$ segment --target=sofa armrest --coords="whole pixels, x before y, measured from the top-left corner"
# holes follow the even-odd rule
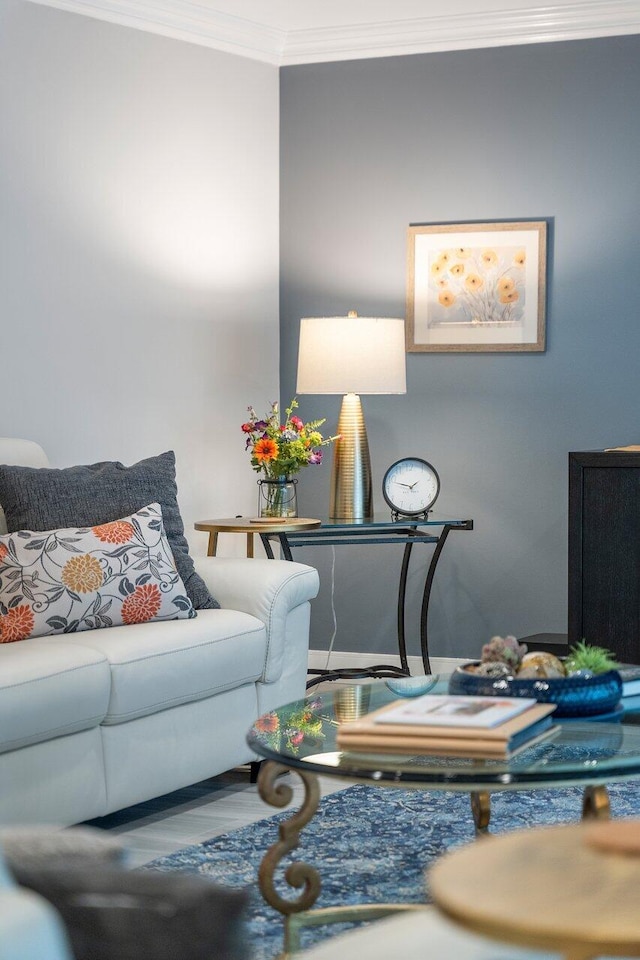
[[[197,571],[222,607],[240,611],[253,615],[265,624],[267,631],[267,655],[262,682],[272,683],[280,678],[285,660],[287,639],[292,640],[286,629],[288,617],[291,611],[316,597],[319,589],[319,577],[316,569],[307,565],[281,560],[210,557],[194,557],[194,563]],[[305,636],[295,636],[295,643],[304,643],[308,649],[308,630]]]

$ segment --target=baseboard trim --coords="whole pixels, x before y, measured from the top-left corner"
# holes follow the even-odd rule
[[[334,670],[341,669],[352,669],[360,667],[370,667],[383,663],[400,667],[400,660],[398,655],[332,651],[329,660],[329,668]],[[456,666],[468,662],[468,658],[430,657],[431,668],[433,673],[448,673],[453,671]],[[310,650],[308,664],[310,669],[324,669],[327,665],[327,652],[320,650]],[[417,656],[407,657],[411,675],[420,675],[425,673],[422,658]]]

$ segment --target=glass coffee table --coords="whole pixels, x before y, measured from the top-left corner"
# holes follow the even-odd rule
[[[398,698],[391,680],[337,686],[265,714],[256,721],[247,737],[249,745],[264,761],[258,779],[259,794],[268,805],[282,809],[291,803],[293,791],[279,776],[289,770],[301,778],[305,790],[300,809],[279,826],[279,839],[267,850],[259,870],[259,887],[266,902],[292,921],[294,916],[310,910],[320,893],[320,876],[313,866],[299,861],[286,870],[285,879],[291,887],[302,891],[291,899],[281,896],[274,886],[274,873],[283,857],[297,848],[302,830],[314,816],[320,800],[319,776],[333,777],[380,787],[468,792],[476,835],[488,834],[491,792],[510,790],[530,790],[579,786],[583,788],[582,817],[607,819],[610,815],[607,783],[640,778],[640,713],[617,713],[615,720],[560,720],[555,734],[503,761],[478,759],[343,752],[337,749],[336,736],[339,724],[359,717]],[[433,675],[429,693],[446,693],[449,677]],[[353,907],[333,910],[342,919],[352,919]],[[393,904],[371,908],[377,916],[396,908]],[[289,931],[289,951],[294,949],[297,935]],[[311,915],[328,913],[316,910],[306,914],[306,925]],[[362,908],[358,908],[358,919],[362,919]],[[326,916],[316,922],[330,922]]]

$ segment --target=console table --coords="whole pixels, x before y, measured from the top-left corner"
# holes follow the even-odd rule
[[[401,666],[382,664],[361,670],[311,671],[318,674],[318,680],[309,682],[308,687],[322,680],[352,678],[366,676],[381,677],[410,675],[407,657],[405,631],[405,608],[407,577],[413,546],[421,543],[435,546],[426,570],[420,618],[420,640],[423,665],[426,675],[431,673],[428,640],[428,608],[435,571],[449,533],[459,531],[473,530],[473,520],[430,517],[398,520],[344,520],[322,519],[316,528],[303,531],[292,527],[279,531],[259,531],[267,556],[273,558],[270,540],[279,540],[285,559],[293,559],[291,550],[296,548],[325,545],[376,545],[405,544],[400,573],[397,606],[397,626],[398,648]]]

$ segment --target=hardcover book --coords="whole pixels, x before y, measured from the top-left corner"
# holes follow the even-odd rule
[[[548,733],[552,726],[552,713],[556,708],[556,704],[540,704],[534,701],[532,706],[527,707],[514,717],[494,727],[463,726],[456,727],[418,723],[380,723],[380,716],[397,708],[398,704],[392,704],[360,719],[341,724],[337,732],[337,748],[350,751],[413,754],[464,756],[483,758],[505,758],[524,745]]]
[[[623,683],[622,690],[622,696],[623,698],[640,694],[640,666],[631,664],[620,664],[616,669],[620,675]]]
[[[417,737],[391,738],[382,739],[361,737],[357,738],[346,737],[338,739],[338,746],[342,751],[352,754],[379,754],[421,756],[444,756],[477,759],[508,759],[527,748],[534,746],[559,732],[560,726],[552,723],[552,717],[548,715],[514,736],[509,740],[491,740],[438,737],[430,739]]]
[[[493,728],[522,713],[534,706],[537,701],[531,698],[436,695],[427,694],[411,700],[402,700],[369,716],[378,724],[417,724],[427,726],[462,728]]]

